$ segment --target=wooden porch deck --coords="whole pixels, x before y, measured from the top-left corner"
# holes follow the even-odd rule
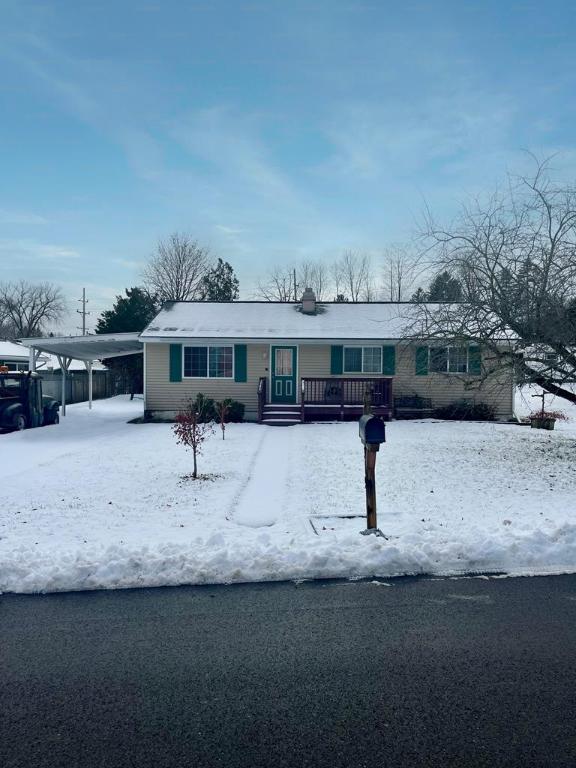
[[[301,379],[300,403],[292,405],[274,404],[267,402],[267,379],[263,377],[259,380],[258,395],[258,421],[262,423],[275,424],[290,424],[321,420],[342,420],[357,419],[362,414],[365,393],[368,388],[371,394],[373,413],[387,420],[391,419],[393,412],[392,378],[378,377],[355,377],[305,378]]]

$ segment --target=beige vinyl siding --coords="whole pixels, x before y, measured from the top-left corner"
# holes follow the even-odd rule
[[[331,361],[331,345],[300,345],[299,352],[299,374],[300,380],[303,378],[330,377]],[[297,391],[300,395],[301,388],[300,386]]]
[[[393,378],[393,396],[417,395],[431,399],[434,407],[446,405],[464,397],[473,402],[484,402],[495,408],[496,418],[507,419],[513,415],[513,381],[511,371],[506,370],[493,374],[483,381],[478,377],[444,373],[429,373],[425,376],[415,376],[415,354],[417,346],[426,346],[422,344],[408,345],[396,345],[396,372]],[[300,345],[299,378],[331,377],[331,345]],[[357,341],[354,345],[375,346],[374,341]],[[346,377],[370,377],[371,374],[341,374]],[[483,358],[483,367],[489,367],[490,362]],[[383,342],[384,345],[392,342]]]
[[[257,416],[257,392],[259,377],[268,375],[270,344],[247,344],[247,382],[239,383],[225,379],[185,379],[177,383],[169,381],[169,344],[147,343],[145,347],[146,363],[146,410],[157,414],[172,417],[186,401],[200,392],[216,399],[231,397],[246,405],[246,420],[255,420]],[[396,373],[393,378],[393,395],[418,395],[432,399],[433,406],[445,405],[462,398],[477,402],[484,402],[494,407],[498,419],[509,419],[513,414],[513,386],[512,373],[507,370],[494,374],[484,381],[479,378],[447,373],[430,373],[425,376],[415,376],[415,349],[424,344],[406,345],[396,345]],[[301,390],[300,382],[302,378],[326,377],[331,379],[331,344],[300,344],[298,352],[298,402]],[[357,341],[356,345],[375,346],[374,341]],[[365,376],[370,374],[342,374],[346,377]],[[488,367],[489,361],[483,360],[483,365]]]
[[[146,410],[154,414],[171,418],[190,398],[194,398],[200,392],[217,400],[229,397],[244,403],[246,409],[245,416],[247,420],[255,420],[257,416],[257,392],[259,377],[267,375],[269,346],[265,344],[247,344],[247,382],[238,382],[228,379],[207,378],[203,379],[184,379],[180,382],[169,382],[169,344],[157,343],[145,343],[146,365]]]
[[[396,349],[396,374],[393,379],[393,394],[398,396],[403,395],[418,395],[422,397],[431,398],[433,407],[444,406],[463,398],[475,403],[486,403],[494,408],[497,419],[510,419],[513,414],[513,379],[511,370],[503,370],[492,374],[488,377],[468,376],[461,374],[439,373],[430,373],[420,376],[415,375],[415,360],[416,348],[426,344],[398,345]],[[483,371],[490,368],[491,364],[483,355],[482,366]]]

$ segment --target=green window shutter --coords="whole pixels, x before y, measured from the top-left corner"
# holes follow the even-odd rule
[[[234,345],[234,378],[235,382],[247,382],[247,345],[245,344]]]
[[[343,346],[339,345],[332,345],[331,348],[331,375],[341,375],[343,372]]]
[[[182,382],[182,344],[170,344],[170,355],[169,378],[170,382]]]
[[[424,376],[428,374],[428,366],[429,350],[427,346],[416,348],[415,361],[415,374],[419,376]]]
[[[470,345],[468,351],[468,370],[470,374],[475,375],[481,375],[481,351],[480,346],[476,345]]]
[[[383,346],[382,351],[382,374],[391,376],[395,375],[395,368],[396,348],[393,346]]]

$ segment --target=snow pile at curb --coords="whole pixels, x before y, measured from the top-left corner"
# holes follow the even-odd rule
[[[216,533],[206,541],[198,538],[189,546],[174,544],[134,549],[116,545],[82,552],[38,552],[24,547],[3,560],[0,566],[0,583],[4,591],[21,592],[45,592],[118,588],[166,586],[328,578],[389,577],[418,574],[452,575],[465,572],[506,571],[529,574],[573,571],[576,548],[576,525],[565,525],[554,531],[536,531],[524,536],[510,536],[509,541],[498,545],[488,535],[464,544],[446,542],[444,548],[438,549],[425,545],[415,537],[407,537],[397,542],[351,534],[337,540],[327,536],[325,541],[288,539],[282,544],[264,532],[255,536],[251,542],[238,542]]]

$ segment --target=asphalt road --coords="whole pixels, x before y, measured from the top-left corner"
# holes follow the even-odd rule
[[[250,585],[0,597],[0,765],[4,768],[118,768],[284,767],[345,768],[519,766],[576,766],[576,576],[542,578],[433,580],[403,579],[382,584],[330,582]]]

